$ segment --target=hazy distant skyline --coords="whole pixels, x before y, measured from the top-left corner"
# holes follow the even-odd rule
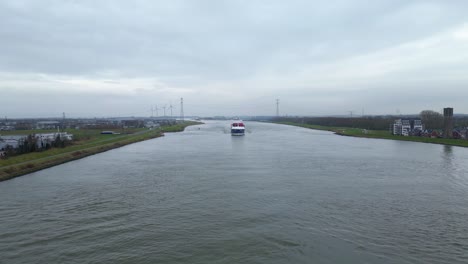
[[[179,113],[179,100],[183,96],[185,115],[274,115],[276,111],[275,99],[280,98],[280,114],[285,115],[342,115],[350,112],[370,114],[413,114],[425,109],[440,111],[445,106],[454,107],[456,113],[468,113],[468,2],[463,0],[441,1],[366,1],[360,0],[298,1],[125,1],[2,0],[0,6],[0,115],[11,117],[60,117],[64,111],[68,117],[149,116],[153,105],[160,107],[173,103],[175,116]]]

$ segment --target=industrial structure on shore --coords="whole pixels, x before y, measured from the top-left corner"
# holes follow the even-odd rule
[[[453,119],[453,108],[448,107],[443,109],[444,115],[444,121],[443,138],[452,138],[453,136],[453,128],[454,124]]]

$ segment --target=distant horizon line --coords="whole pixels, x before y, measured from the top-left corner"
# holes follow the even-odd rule
[[[294,117],[335,117],[350,118],[373,117],[385,116],[392,117],[412,117],[421,115],[419,114],[379,114],[357,115],[352,116],[343,114],[332,114],[328,115],[282,115],[278,116],[274,115],[210,115],[212,116],[196,115],[184,116],[184,119],[199,118],[230,118],[237,117],[257,118],[259,117],[270,118],[283,117],[281,118]],[[138,119],[181,119],[180,116],[120,116],[107,116],[95,117],[89,116],[87,117],[84,116],[80,117],[66,117],[65,120],[78,119],[121,119],[125,118]],[[61,120],[65,119],[62,117],[52,117],[47,117],[5,117],[0,119],[0,122],[11,120],[34,120],[38,119]],[[468,116],[468,114],[460,113],[454,113],[454,116]]]

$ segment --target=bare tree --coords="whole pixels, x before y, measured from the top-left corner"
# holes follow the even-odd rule
[[[427,129],[439,129],[443,128],[443,122],[444,118],[443,115],[435,111],[429,110],[422,110],[420,114],[421,120],[424,125]]]

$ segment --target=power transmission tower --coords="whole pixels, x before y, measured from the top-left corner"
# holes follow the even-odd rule
[[[279,99],[276,99],[276,116],[279,117]]]
[[[180,117],[182,121],[184,121],[184,117],[183,102],[183,98],[181,98],[180,101]]]

